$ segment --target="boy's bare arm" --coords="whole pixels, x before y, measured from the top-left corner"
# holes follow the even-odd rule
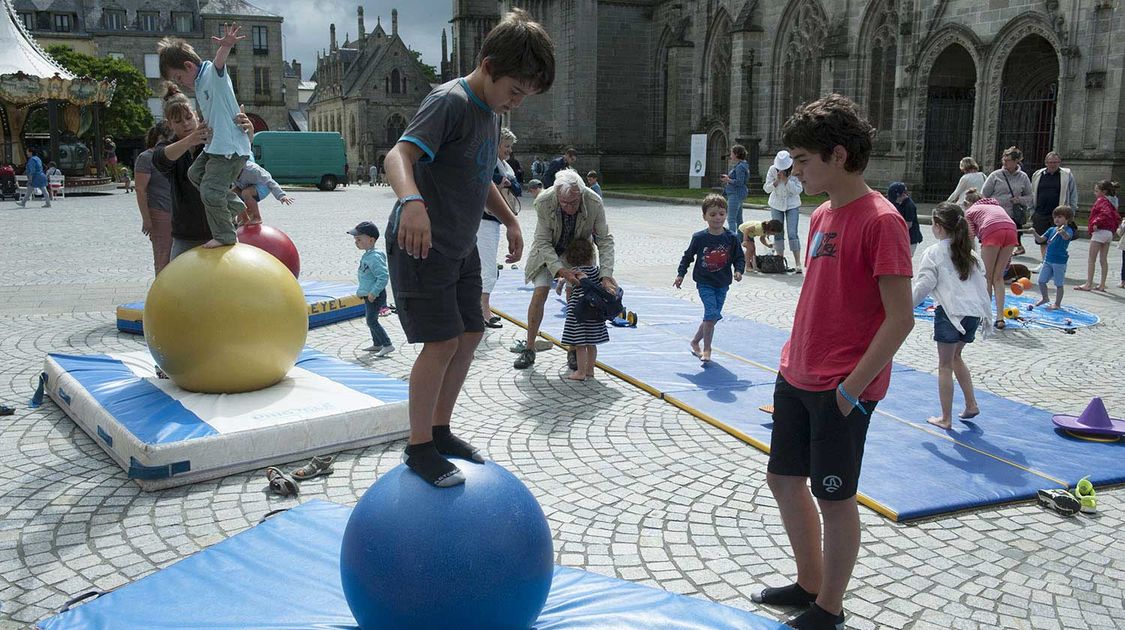
[[[415,200],[407,203],[400,209],[397,234],[397,245],[413,257],[427,258],[431,243],[431,226],[425,203]],[[421,148],[411,142],[398,142],[387,155],[384,162],[387,180],[399,199],[412,195],[421,195],[413,176],[413,166],[423,155]]]
[[[891,360],[914,326],[911,278],[907,276],[882,276],[877,279],[885,315],[885,319],[878,329],[866,351],[851,373],[842,382],[844,389],[852,396],[858,398],[876,376]],[[852,405],[837,392],[836,399],[843,415],[850,413]]]
[[[237,24],[224,24],[224,34],[222,38],[213,36],[212,40],[220,44],[213,61],[213,64],[217,72],[221,73],[224,69],[227,58],[232,48],[240,41],[247,37],[238,35],[240,28]]]

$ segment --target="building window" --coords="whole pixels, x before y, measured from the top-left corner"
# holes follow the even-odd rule
[[[35,22],[34,13],[30,12],[20,12],[18,15],[23,24],[23,25],[26,30],[30,30],[34,29]]]
[[[147,106],[155,121],[159,121],[164,119],[163,103],[163,99],[157,97],[147,98]]]
[[[257,67],[254,70],[254,81],[255,85],[254,90],[255,95],[268,95],[270,88],[270,77],[269,68]]]
[[[268,54],[268,31],[266,26],[252,26],[252,42],[253,54],[258,55],[264,55]]]
[[[228,64],[225,67],[226,72],[227,72],[232,84],[234,92],[237,98],[238,92],[238,78],[237,67]]]
[[[194,21],[192,13],[177,12],[173,14],[174,30],[178,32],[192,32],[194,29]]]
[[[397,69],[393,69],[390,78],[391,93],[396,94],[400,93],[401,88],[402,84],[399,71]]]
[[[109,52],[107,55],[108,58],[116,60],[123,60],[125,57],[124,53],[116,52]]]
[[[159,63],[159,54],[144,54],[144,68],[146,78],[155,79],[161,78]]]
[[[107,30],[124,30],[126,17],[124,11],[105,11],[103,15],[104,27]]]
[[[140,31],[151,32],[155,32],[159,30],[159,14],[152,12],[145,12],[139,14]]]
[[[56,32],[71,32],[71,16],[68,14],[53,14],[53,30]]]
[[[399,140],[405,130],[406,124],[406,119],[399,114],[395,113],[390,116],[386,123],[386,132],[385,137],[386,141],[386,145],[391,146],[395,145]]]

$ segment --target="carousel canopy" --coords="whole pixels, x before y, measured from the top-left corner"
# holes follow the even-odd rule
[[[29,104],[45,100],[62,100],[78,105],[85,105],[96,102],[108,103],[112,97],[115,85],[112,81],[75,76],[60,65],[41,48],[27,31],[9,0],[2,0],[3,14],[0,18],[0,100],[21,104]]]

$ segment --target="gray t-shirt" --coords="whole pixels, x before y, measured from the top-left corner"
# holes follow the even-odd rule
[[[477,232],[489,190],[496,161],[499,136],[499,118],[477,95],[473,94],[464,79],[456,79],[434,89],[425,99],[399,141],[415,144],[424,152],[414,169],[415,181],[428,207],[432,236],[432,247],[447,258],[463,259],[475,250]],[[392,216],[391,226],[397,227],[398,210],[397,206]],[[388,229],[388,239],[395,230]]]
[[[153,163],[153,150],[149,149],[136,156],[134,167],[136,173],[146,173],[150,176],[146,192],[149,208],[171,213],[172,206],[170,182],[164,174],[154,168]]]

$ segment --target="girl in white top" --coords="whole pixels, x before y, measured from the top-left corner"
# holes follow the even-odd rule
[[[963,205],[967,191],[971,189],[982,190],[985,182],[985,175],[979,171],[979,164],[971,157],[963,157],[960,162],[960,169],[963,174],[960,179],[956,188],[946,201]]]
[[[769,193],[768,204],[771,210],[771,219],[782,222],[785,227],[789,246],[794,258],[794,268],[797,273],[802,273],[802,261],[799,234],[799,222],[801,201],[800,197],[803,187],[798,178],[791,176],[793,161],[788,151],[782,150],[776,154],[774,162],[768,170],[763,187],[764,192]],[[774,249],[778,256],[783,256],[785,241],[778,237],[774,237]]]
[[[927,422],[946,430],[952,429],[953,380],[955,376],[964,396],[966,406],[959,416],[963,420],[979,415],[969,370],[962,358],[963,347],[974,340],[977,329],[984,337],[991,328],[992,309],[984,276],[984,266],[974,251],[967,220],[961,207],[944,201],[932,210],[933,233],[940,241],[926,249],[916,270],[912,293],[915,306],[932,294],[935,303],[934,339],[937,343],[939,362],[938,372],[941,415],[929,418]]]

